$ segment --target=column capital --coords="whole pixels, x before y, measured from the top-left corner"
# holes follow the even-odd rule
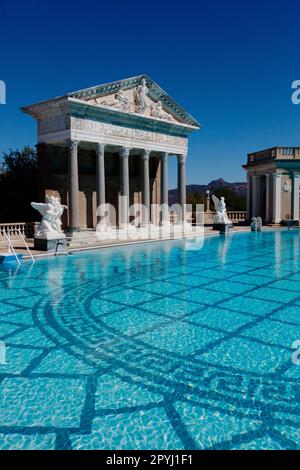
[[[121,147],[119,151],[120,157],[126,159],[130,158],[129,157],[130,152],[131,148],[127,147]]]
[[[105,146],[107,146],[103,143],[97,142],[96,145],[96,155],[100,155],[99,156],[103,155],[105,151]]]
[[[142,159],[145,160],[149,160],[150,155],[151,151],[152,150],[146,149],[144,149],[142,155]]]
[[[187,153],[183,153],[185,154],[178,154],[177,157],[178,163],[184,164],[186,163]]]
[[[161,155],[161,160],[166,161],[168,160],[169,154],[168,152],[162,152]]]
[[[66,144],[69,150],[72,151],[77,150],[78,146],[80,142],[80,141],[72,139],[68,139],[67,141],[66,139]]]

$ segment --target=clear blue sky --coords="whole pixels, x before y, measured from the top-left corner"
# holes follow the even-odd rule
[[[190,138],[187,183],[205,183],[220,177],[229,181],[246,180],[241,166],[248,152],[275,145],[300,146],[300,106],[291,104],[291,82],[300,78],[300,35],[299,28],[300,6],[298,1],[265,0],[239,1],[168,0],[136,1],[125,0],[70,2],[65,0],[46,2],[0,0],[0,42],[1,46],[0,79],[7,83],[7,105],[0,105],[0,151],[37,143],[35,121],[18,109],[22,106],[79,89],[144,73],[149,75],[204,126]],[[175,186],[176,166],[174,160],[170,166],[170,186]]]

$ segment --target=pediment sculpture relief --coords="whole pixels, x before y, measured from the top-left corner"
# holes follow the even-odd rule
[[[140,84],[136,89],[137,107],[136,112],[144,114],[148,106],[147,103],[147,98],[148,88],[146,84],[146,81],[143,77]]]
[[[113,100],[111,101],[102,101],[101,104],[105,106],[111,107],[124,111],[130,111],[130,104],[129,100],[125,95],[124,91],[121,88],[115,95]]]
[[[158,119],[163,119],[171,121],[172,120],[172,116],[169,114],[165,112],[164,112],[161,101],[159,101],[155,104],[152,104],[151,106],[150,115],[153,117],[160,118]]]
[[[121,87],[115,94],[96,98],[91,101],[99,105],[108,107],[125,112],[139,113],[144,116],[152,117],[169,121],[176,121],[176,119],[169,113],[164,110],[161,101],[155,102],[148,96],[149,89],[147,86],[146,80],[142,78],[139,85],[133,88],[124,90]]]

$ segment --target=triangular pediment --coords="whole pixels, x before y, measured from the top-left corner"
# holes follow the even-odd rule
[[[139,114],[143,116],[165,121],[181,124],[185,124],[199,128],[200,124],[182,108],[163,90],[147,75],[141,75],[139,76],[105,84],[68,94],[68,96],[74,98],[86,101],[90,104],[113,109],[122,112]]]

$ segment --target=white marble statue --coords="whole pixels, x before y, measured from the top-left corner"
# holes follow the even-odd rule
[[[255,232],[257,231],[257,227],[258,223],[257,224],[257,219],[256,217],[252,217],[252,221],[250,225],[251,231],[255,231]]]
[[[125,95],[123,90],[122,89],[116,94],[115,101],[115,108],[120,109],[123,111],[129,111],[130,109],[130,105],[129,100]]]
[[[214,203],[216,213],[215,216],[215,223],[218,224],[230,224],[232,223],[228,217],[227,214],[226,209],[225,198],[221,196],[220,201],[215,195],[211,195]]]
[[[257,231],[259,231],[259,233],[262,229],[262,218],[258,216],[256,219],[257,221]]]
[[[122,89],[121,89],[114,95],[114,100],[110,102],[104,101],[103,100],[102,105],[112,107],[119,110],[124,111],[130,111],[130,103],[128,97],[127,97]]]
[[[159,101],[155,104],[151,105],[150,115],[153,117],[159,118],[162,119],[170,120],[172,119],[171,116],[164,112],[163,107],[161,101]]]
[[[251,229],[251,231],[259,232],[262,231],[262,218],[258,216],[259,217],[252,217],[252,221],[250,225]]]
[[[139,86],[138,84],[137,91],[138,111],[138,112],[143,113],[146,111],[147,107],[147,103],[146,99],[148,91],[148,88],[146,84],[146,81],[143,77]]]
[[[37,226],[35,234],[35,238],[44,239],[60,239],[66,237],[61,228],[61,217],[65,209],[67,209],[67,206],[61,205],[59,197],[52,196],[46,195],[45,203],[40,203],[32,202],[31,205],[34,209],[38,210],[42,216],[42,219],[39,225]]]

